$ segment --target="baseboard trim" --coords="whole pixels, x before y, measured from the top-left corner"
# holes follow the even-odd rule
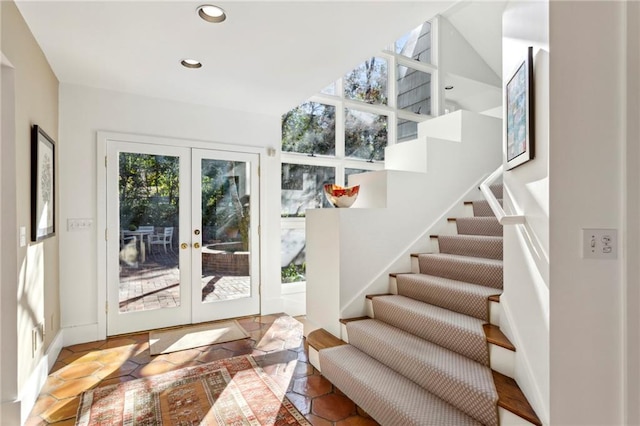
[[[63,346],[69,346],[77,344],[96,341],[101,340],[99,337],[98,323],[69,327],[63,329],[64,335]]]
[[[533,374],[530,362],[523,347],[519,342],[521,341],[519,333],[513,327],[509,327],[512,332],[515,346],[522,349],[518,351],[516,363],[522,366],[518,369],[524,372],[526,383],[518,383],[521,389],[526,386],[528,393],[527,398],[535,410],[538,416],[541,420],[543,424],[548,424],[549,414],[546,409],[547,408],[538,385],[535,375]],[[502,308],[503,319],[509,325],[514,323],[509,304],[508,298],[501,294],[500,304]]]
[[[60,330],[56,335],[48,348],[46,353],[41,359],[25,384],[20,394],[18,401],[20,413],[20,425],[25,423],[35,404],[39,394],[47,379],[50,370],[54,364],[63,347],[63,341],[64,331]]]

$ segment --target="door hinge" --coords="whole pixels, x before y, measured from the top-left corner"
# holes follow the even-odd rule
[[[258,235],[261,236],[261,225],[258,225]]]
[[[257,171],[257,176],[260,177],[261,168],[262,167],[258,166]]]
[[[105,156],[104,161],[105,169],[107,166],[107,156]]]
[[[105,231],[104,235],[105,241],[108,241],[108,231],[105,227]]]
[[[109,311],[108,307],[109,309],[109,304],[107,300],[105,303],[105,314],[108,314]]]

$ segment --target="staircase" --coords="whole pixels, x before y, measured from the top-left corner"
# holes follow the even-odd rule
[[[502,228],[485,201],[470,202],[474,216],[454,219],[457,234],[432,236],[437,241],[439,252],[412,255],[413,273],[392,274],[390,278],[390,294],[368,296],[368,317],[344,320],[342,337],[348,344],[331,337],[321,329],[312,333],[307,338],[313,352],[319,350],[316,362],[323,375],[382,425],[458,425],[541,424],[513,380],[513,346],[499,330],[499,296],[502,291],[503,274],[502,255]],[[491,189],[498,199],[502,199],[502,185],[494,185]],[[310,355],[312,363],[316,355]]]

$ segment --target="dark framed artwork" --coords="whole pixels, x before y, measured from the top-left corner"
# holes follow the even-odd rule
[[[31,142],[31,241],[40,241],[55,234],[55,143],[39,126],[35,125],[32,127]]]
[[[533,79],[533,47],[528,47],[526,57],[516,68],[510,76],[505,88],[505,140],[506,146],[504,151],[505,155],[506,170],[512,169],[534,158],[535,151],[534,134],[534,102]]]

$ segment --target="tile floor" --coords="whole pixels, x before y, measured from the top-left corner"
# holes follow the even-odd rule
[[[90,388],[128,381],[181,368],[239,355],[252,354],[258,363],[286,392],[288,398],[314,426],[322,425],[363,426],[378,424],[322,376],[308,361],[308,349],[302,334],[302,324],[286,314],[243,318],[238,321],[250,335],[249,339],[202,347],[153,357],[149,355],[148,333],[114,337],[106,340],[67,347],[62,350],[44,386],[26,425],[30,426],[39,425],[73,426],[81,393]]]
[[[180,290],[179,286],[180,278],[177,255],[172,252],[157,252],[151,254],[144,263],[129,265],[121,263],[119,290],[119,308],[121,312],[143,311],[144,310],[175,307],[180,305]],[[202,294],[204,303],[242,298],[250,296],[250,276],[231,276],[206,274],[202,278]]]

